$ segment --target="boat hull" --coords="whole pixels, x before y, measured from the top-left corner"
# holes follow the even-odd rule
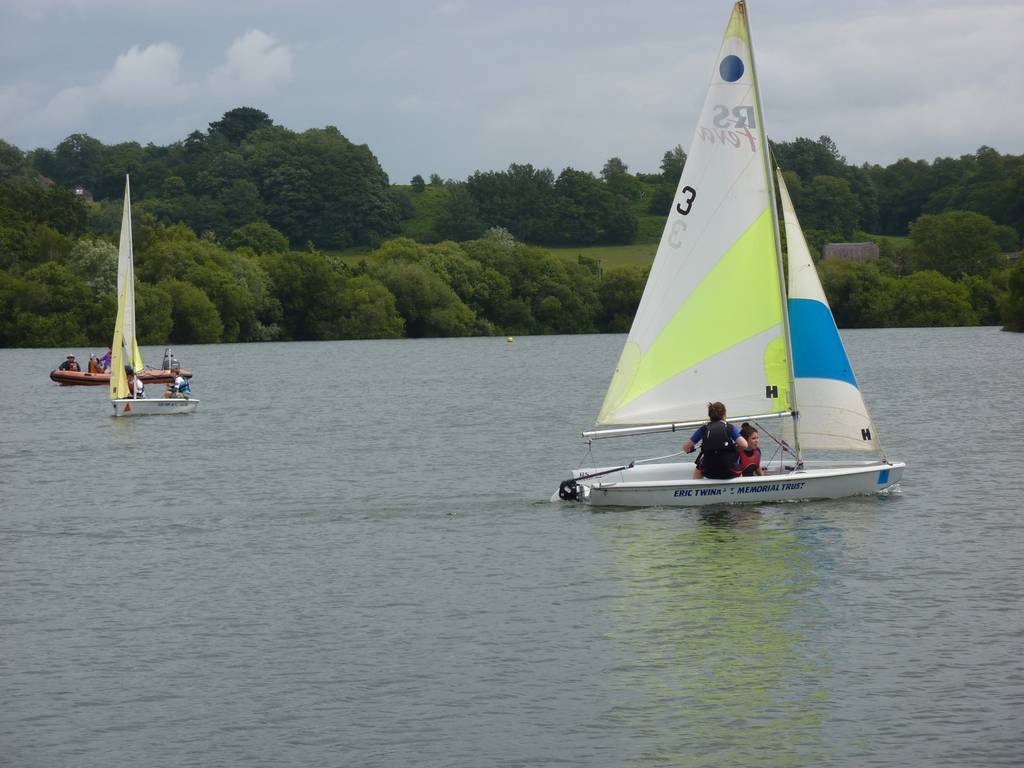
[[[879,493],[899,483],[906,463],[872,461],[843,463],[806,463],[802,470],[780,471],[756,477],[740,477],[726,480],[692,479],[693,465],[688,463],[647,465],[619,470],[584,480],[579,477],[602,472],[600,468],[575,470],[572,475],[580,489],[579,501],[599,506],[647,507],[652,506],[694,507],[710,505],[777,502],[846,497]]]
[[[63,386],[102,386],[109,385],[110,373],[95,373],[55,370],[50,373],[51,380]],[[177,371],[153,369],[144,369],[141,375],[143,383],[172,383],[178,374],[189,380],[192,376],[192,371],[182,370]]]
[[[200,401],[196,399],[174,398],[143,398],[141,399],[118,399],[110,401],[113,407],[113,413],[114,417],[177,414],[194,412]]]

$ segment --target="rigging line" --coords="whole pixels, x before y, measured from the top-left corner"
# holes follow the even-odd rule
[[[659,461],[672,458],[683,455],[685,452],[681,450],[676,452],[663,456],[634,460],[630,465]]]
[[[754,424],[758,429],[766,434],[783,450],[787,451],[795,457],[797,457],[796,452],[790,447],[786,441],[775,437],[772,433],[762,427],[759,423],[755,421]]]
[[[593,458],[592,448],[593,444],[593,440],[587,440],[587,449],[583,457],[577,462],[577,466],[581,466],[585,463],[588,458]]]
[[[681,455],[684,452],[680,451],[668,455],[643,459],[634,460],[625,465],[620,466],[596,472],[580,475],[572,479],[576,481],[589,479],[633,468],[636,464],[652,462],[670,458]]]

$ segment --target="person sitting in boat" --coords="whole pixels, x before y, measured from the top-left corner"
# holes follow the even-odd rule
[[[740,428],[740,435],[747,443],[748,447],[739,451],[739,474],[743,476],[764,476],[764,470],[761,464],[761,453],[759,447],[759,431],[745,421]]]
[[[708,403],[709,422],[699,427],[683,445],[683,451],[690,454],[694,451],[697,443],[701,443],[701,451],[695,463],[694,478],[730,479],[736,476],[739,459],[739,450],[748,448],[747,441],[743,438],[738,429],[726,422],[726,406],[720,402]]]
[[[99,359],[94,355],[90,355],[88,363],[87,369],[90,374],[98,374],[103,372]]]
[[[165,393],[165,397],[181,398],[188,399],[188,396],[191,392],[190,385],[187,379],[178,374],[172,384],[167,385]]]
[[[104,355],[98,359],[98,362],[101,367],[101,372],[111,372],[111,356],[112,354],[110,346],[108,349]]]
[[[134,377],[133,389],[134,397],[137,399],[143,399],[145,395],[144,383],[140,375]]]
[[[127,380],[128,398],[133,399],[142,397],[144,393],[144,388],[141,381],[141,378],[137,377],[133,369],[129,365],[125,365],[125,372]]]
[[[67,356],[66,360],[59,365],[59,370],[68,371],[79,372],[81,371],[80,366],[77,362],[74,354]]]

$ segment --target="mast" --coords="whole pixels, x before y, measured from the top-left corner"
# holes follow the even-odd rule
[[[752,69],[754,73],[754,100],[758,121],[758,130],[763,149],[762,155],[764,173],[769,194],[780,288],[789,383],[789,401],[792,410],[794,445],[798,465],[801,458],[798,424],[798,404],[796,400],[795,373],[794,369],[785,274],[783,267],[779,221],[773,171],[772,173],[769,148],[766,132],[752,38],[750,32],[748,8],[745,0],[738,0],[737,5],[741,8],[747,38]]]

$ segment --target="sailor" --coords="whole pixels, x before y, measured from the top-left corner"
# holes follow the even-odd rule
[[[759,448],[759,431],[745,421],[740,428],[740,436],[747,441],[748,448],[739,450],[739,473],[744,476],[760,476],[764,474],[764,470],[761,464],[761,452]]]
[[[80,367],[75,358],[74,354],[67,356],[66,360],[59,365],[59,370],[79,372],[81,371]]]
[[[188,399],[188,395],[191,394],[190,383],[180,373],[177,374],[173,383],[168,385],[165,392],[165,397],[171,397]]]
[[[144,398],[144,384],[141,379],[141,376],[134,371],[128,364],[124,367],[127,380],[128,393],[127,397],[131,399],[140,399]]]
[[[729,479],[737,476],[739,457],[738,450],[748,448],[747,442],[741,435],[738,429],[726,422],[726,406],[720,402],[708,403],[709,422],[699,427],[683,445],[683,452],[692,453],[697,443],[701,443],[701,451],[695,463],[694,478]]]

